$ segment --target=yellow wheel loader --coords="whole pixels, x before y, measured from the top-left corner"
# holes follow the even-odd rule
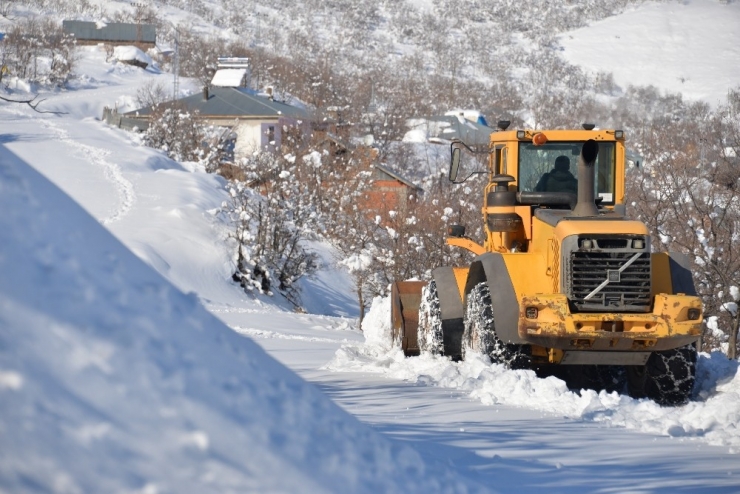
[[[627,391],[631,396],[650,398],[663,405],[679,405],[690,399],[696,372],[696,343],[701,335],[702,303],[696,294],[687,262],[681,255],[653,252],[646,225],[625,217],[625,136],[622,130],[596,130],[590,123],[577,130],[508,130],[509,122],[501,121],[490,139],[488,167],[482,214],[485,236],[481,245],[465,235],[465,226],[450,226],[447,241],[450,246],[466,249],[476,256],[469,266],[445,266],[434,269],[430,282],[398,281],[391,288],[393,340],[410,356],[425,352],[444,355],[459,361],[471,353],[487,355],[492,362],[515,368],[534,369],[538,374],[562,376],[573,387]],[[460,141],[451,143],[450,181],[457,182],[462,150],[469,147]]]

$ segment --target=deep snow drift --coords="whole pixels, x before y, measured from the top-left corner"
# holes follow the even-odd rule
[[[426,465],[415,451],[379,435],[337,407],[319,391],[273,360],[256,343],[235,333],[203,308],[196,295],[180,292],[127,249],[89,215],[41,175],[3,148],[0,156],[0,347],[0,490],[7,492],[396,492],[467,491],[466,485],[443,467]]]

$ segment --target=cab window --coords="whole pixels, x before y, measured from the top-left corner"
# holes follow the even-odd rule
[[[551,141],[543,145],[536,146],[529,142],[520,142],[518,157],[518,183],[519,191],[536,192],[574,192],[577,186],[578,166],[578,160],[583,142],[555,142]],[[596,165],[596,173],[595,184],[597,197],[601,197],[603,204],[613,204],[614,198],[615,176],[615,154],[616,148],[614,142],[599,142],[599,150]]]

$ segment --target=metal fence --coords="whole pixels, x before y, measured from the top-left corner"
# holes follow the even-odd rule
[[[117,109],[113,109],[106,107],[104,107],[102,119],[109,125],[129,131],[137,131],[142,132],[147,130],[149,126],[149,121],[144,119],[137,119],[129,117],[126,117],[118,113]]]

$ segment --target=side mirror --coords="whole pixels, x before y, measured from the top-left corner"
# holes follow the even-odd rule
[[[461,149],[458,147],[453,147],[451,154],[451,161],[449,173],[449,180],[453,182],[456,180],[458,174],[461,156]]]

